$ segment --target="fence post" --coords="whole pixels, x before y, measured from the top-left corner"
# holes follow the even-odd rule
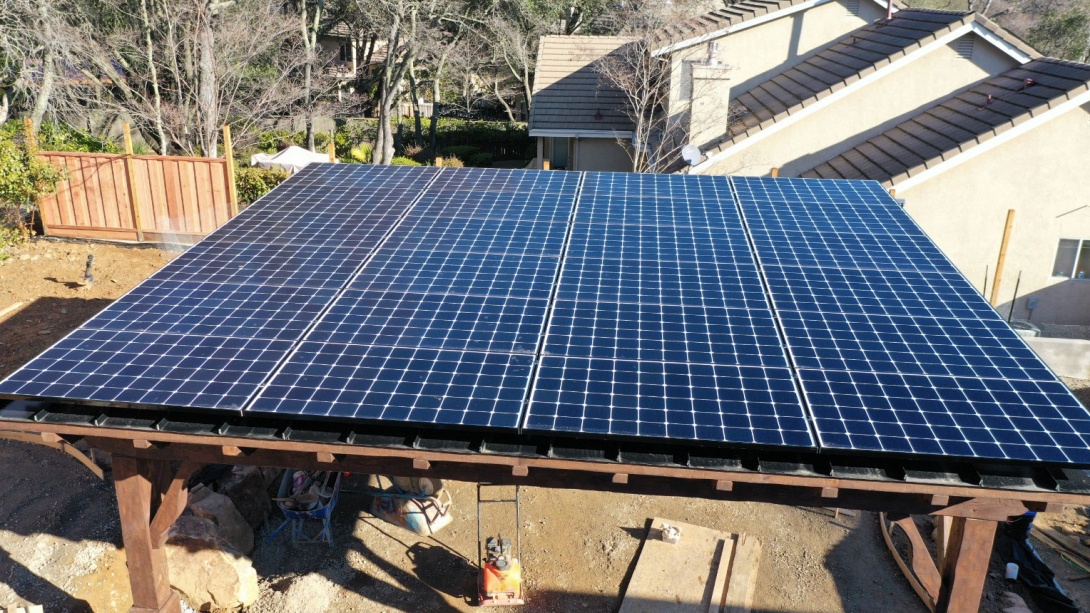
[[[235,173],[232,143],[230,126],[226,124],[222,127],[225,153],[225,176],[227,184],[229,204],[229,212],[231,217],[237,216],[239,212],[235,179]]]
[[[128,122],[123,122],[123,130],[125,154],[124,161],[130,197],[130,202],[133,221],[139,242],[144,242],[143,225],[141,220],[138,191],[133,161],[133,148],[130,127]]]
[[[331,135],[331,139],[328,144],[328,148],[329,162],[332,163],[336,163],[335,146],[332,140],[332,133]]]

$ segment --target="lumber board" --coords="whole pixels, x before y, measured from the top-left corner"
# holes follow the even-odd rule
[[[751,610],[758,576],[757,569],[761,553],[761,547],[758,540],[750,536],[743,534],[738,537],[735,556],[731,563],[729,582],[721,610],[725,613],[745,613]]]
[[[757,575],[755,565],[759,552],[759,545],[755,539],[698,526],[656,518],[652,520],[618,613],[717,613],[722,610],[721,604],[734,593],[743,594],[739,602],[752,601],[752,594]],[[664,523],[680,528],[682,533],[679,544],[670,544],[661,540],[662,527]],[[736,576],[741,578],[745,585],[738,587],[733,586]],[[747,611],[748,607],[728,610]]]

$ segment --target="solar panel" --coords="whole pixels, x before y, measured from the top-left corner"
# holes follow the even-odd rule
[[[403,221],[355,277],[255,399],[250,408],[252,412],[332,417],[356,420],[517,429],[529,383],[580,175],[534,172],[464,170],[443,175],[420,195]]]
[[[577,206],[569,244],[557,287],[543,354],[525,420],[526,429],[594,435],[625,436],[810,447],[814,444],[726,178],[606,174],[588,174]]]
[[[330,418],[355,423],[478,428],[554,436],[610,437],[648,442],[742,445],[849,453],[888,453],[1090,465],[1090,415],[878,183],[873,182],[318,164],[305,168],[0,384],[0,394],[124,407],[194,409],[301,419]]]
[[[897,203],[885,193],[858,182],[733,178],[746,222],[752,225],[756,253],[822,448],[962,457],[1084,463],[1090,460],[1090,414],[919,230]]]

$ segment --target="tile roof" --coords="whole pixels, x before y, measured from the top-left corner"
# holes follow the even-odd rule
[[[1040,58],[979,82],[862,144],[802,174],[803,177],[858,179],[871,179],[891,184],[915,175],[981,143],[1090,89],[1090,65],[1080,64],[1047,58]]]
[[[569,36],[549,35],[541,38],[537,62],[529,122],[530,130],[605,131],[632,132],[633,124],[626,114],[624,94],[604,80],[594,68],[594,62],[631,42],[632,38],[609,36]]]
[[[751,135],[849,84],[973,20],[971,13],[918,9],[904,9],[894,14],[891,20],[880,20],[842,37],[795,66],[732,99],[731,120],[727,133],[710,147],[711,154],[722,151]]]

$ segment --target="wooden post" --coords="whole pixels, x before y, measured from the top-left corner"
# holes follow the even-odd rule
[[[237,216],[239,211],[238,206],[237,192],[235,180],[235,172],[233,151],[230,126],[226,124],[222,127],[225,153],[225,179],[227,184],[229,211],[231,217]]]
[[[954,517],[950,523],[950,528],[941,572],[942,582],[935,613],[976,613],[979,609],[984,585],[992,552],[997,522],[989,520]]]
[[[133,223],[137,234],[137,241],[144,242],[143,227],[140,212],[140,206],[136,178],[133,161],[133,147],[130,127],[128,122],[123,122],[123,129],[125,155],[124,162],[130,199],[130,203]]]
[[[542,169],[545,170],[550,170],[551,168],[551,164],[550,160],[543,160],[542,163]]]
[[[1007,250],[1015,213],[1015,209],[1009,209],[1007,215],[996,269],[994,275],[991,292],[990,302],[993,307],[997,306],[1000,286]]]
[[[332,139],[332,133],[331,135],[331,139],[328,144],[327,149],[328,149],[329,163],[336,163],[335,147],[334,143]]]
[[[779,174],[779,168],[774,166],[771,170],[771,177],[774,178],[778,178]]]
[[[129,613],[181,613],[180,599],[170,588],[165,550],[154,542],[151,526],[151,509],[153,500],[157,502],[162,493],[152,481],[160,461],[113,456],[113,470],[124,545],[133,599],[133,605]]]
[[[28,117],[24,117],[24,125],[26,141],[27,146],[32,155],[37,148],[36,137],[32,120]]]

